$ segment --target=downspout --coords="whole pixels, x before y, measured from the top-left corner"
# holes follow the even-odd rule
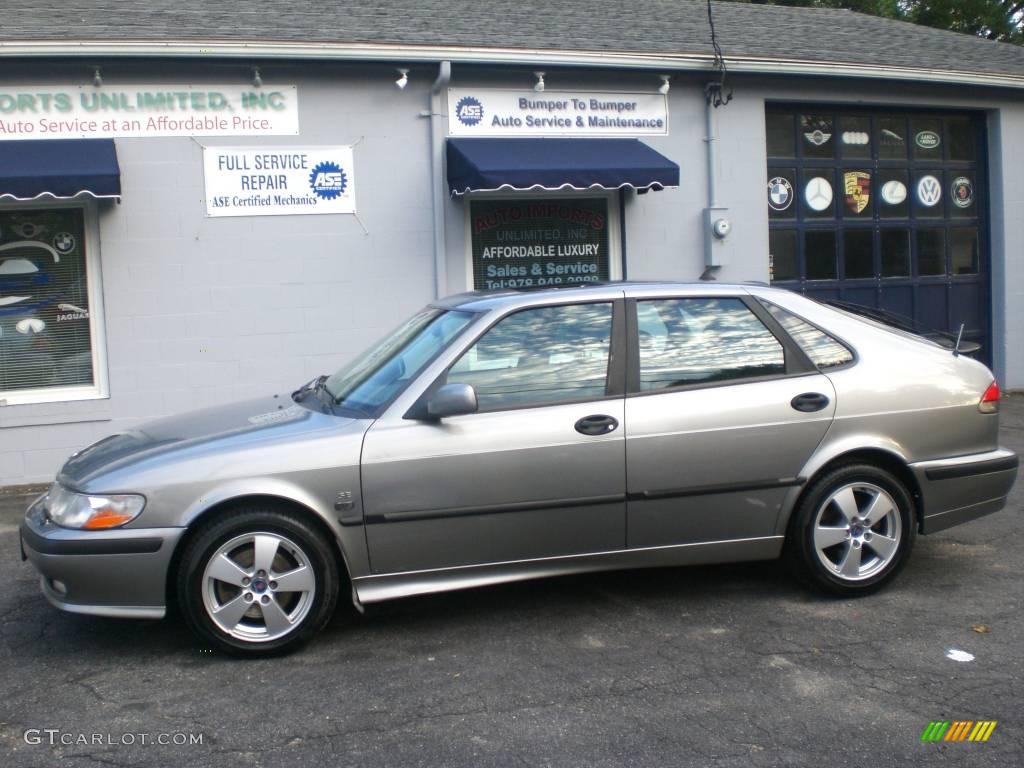
[[[444,207],[447,203],[447,185],[444,173],[444,158],[445,140],[443,120],[445,116],[442,112],[442,95],[451,78],[451,62],[446,60],[440,62],[438,75],[431,88],[430,101],[430,137],[431,151],[434,252],[435,298],[440,298],[448,294],[447,275],[447,257]]]
[[[715,242],[715,236],[711,225],[714,211],[718,209],[717,186],[717,153],[713,98],[708,94],[705,100],[705,132],[707,183],[707,204],[704,225],[704,239],[705,265],[699,280],[715,280],[716,274],[722,267],[712,263],[713,248],[721,246]]]

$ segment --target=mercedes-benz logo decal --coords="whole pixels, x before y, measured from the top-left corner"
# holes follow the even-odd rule
[[[822,177],[813,177],[807,184],[804,191],[805,200],[807,204],[812,210],[821,212],[827,209],[832,204],[833,198],[833,190],[831,185],[828,180]]]

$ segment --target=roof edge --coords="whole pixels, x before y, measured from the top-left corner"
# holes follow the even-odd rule
[[[560,50],[458,46],[432,46],[408,44],[259,41],[89,41],[34,40],[30,41],[0,41],[0,59],[29,58],[127,57],[170,58],[270,59],[420,63],[434,63],[447,60],[454,63],[535,66],[539,64],[596,68],[663,69],[670,71],[711,71],[714,60],[710,54],[668,54],[637,51]],[[823,76],[937,83],[1024,89],[1024,75],[972,71],[934,70],[897,66],[740,56],[727,56],[726,61],[731,72],[764,75]]]

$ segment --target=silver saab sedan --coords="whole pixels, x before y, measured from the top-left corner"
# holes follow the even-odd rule
[[[1016,477],[1018,456],[998,445],[999,389],[987,367],[938,344],[782,290],[748,285],[624,283],[524,292],[461,294],[429,306],[343,369],[287,393],[166,418],[106,438],[70,457],[50,490],[30,506],[20,530],[23,552],[42,574],[42,592],[56,607],[83,614],[159,618],[173,604],[202,641],[229,652],[252,655],[282,652],[306,640],[328,621],[344,584],[357,607],[394,598],[553,575],[613,569],[772,559],[783,555],[810,585],[845,597],[869,593],[891,580],[906,563],[915,538],[1000,510]]]

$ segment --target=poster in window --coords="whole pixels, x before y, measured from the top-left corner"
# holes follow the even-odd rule
[[[565,285],[609,280],[609,242],[607,200],[603,198],[471,200],[472,260],[475,290],[485,290]]]
[[[93,384],[93,373],[83,210],[69,208],[0,211],[0,398],[5,392],[63,386],[88,385]]]

